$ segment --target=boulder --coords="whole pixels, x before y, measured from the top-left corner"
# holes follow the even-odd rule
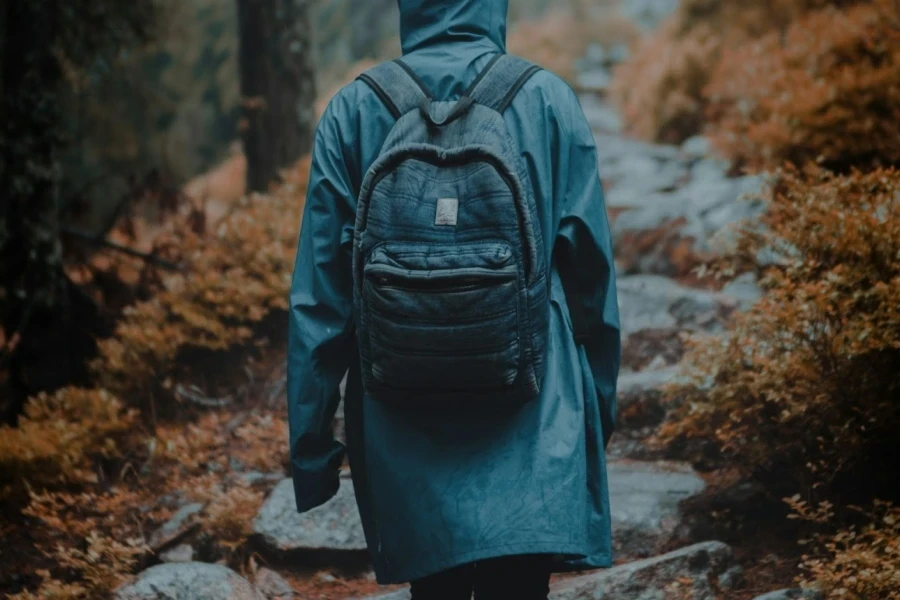
[[[792,589],[785,589],[771,592],[757,597],[755,600],[821,600],[822,596],[819,592],[812,590],[806,590],[798,588]]]
[[[685,535],[686,528],[679,506],[681,501],[702,492],[707,485],[690,466],[680,463],[659,462],[611,461],[607,466],[614,549],[616,555],[637,558],[650,556],[663,546]]]
[[[327,551],[356,552],[366,550],[366,544],[353,490],[352,480],[347,476],[342,476],[339,490],[335,496],[323,505],[302,514],[297,513],[293,485],[289,477],[276,486],[264,503],[253,523],[254,533],[260,536],[265,547],[274,552],[308,551],[322,550]]]
[[[665,600],[669,598],[689,598],[693,600],[713,600],[717,597],[709,581],[728,568],[732,560],[731,550],[726,544],[719,542],[704,542],[656,557],[626,564],[555,582],[551,587],[550,600],[605,600],[616,598],[635,600]],[[368,600],[410,600],[409,592],[405,589],[369,597]]]
[[[612,598],[627,598],[631,600],[664,600],[668,598],[689,598],[693,600],[715,600],[716,594],[710,583],[711,577],[726,570],[732,559],[731,549],[722,542],[704,542],[656,557],[629,563],[562,581],[553,586],[550,596],[551,600],[604,600]]]
[[[630,275],[619,279],[617,285],[621,330],[624,338],[646,329],[670,329],[674,328],[709,331],[717,331],[722,329],[722,320],[734,307],[734,301],[726,296],[709,291],[687,287],[667,277],[656,275]]]
[[[294,600],[295,596],[294,590],[288,582],[278,573],[268,568],[259,568],[256,572],[254,579],[254,583],[267,600]]]
[[[160,553],[159,557],[162,562],[169,563],[185,563],[192,562],[194,558],[194,549],[191,545],[185,544],[181,544],[170,549]]]
[[[140,573],[134,582],[118,589],[113,596],[116,600],[266,600],[262,593],[248,581],[226,566],[195,562],[157,565]]]
[[[203,510],[204,505],[199,503],[192,503],[183,506],[161,527],[152,533],[148,541],[149,546],[153,551],[158,551],[174,543],[178,540],[187,535],[194,525],[196,515]]]

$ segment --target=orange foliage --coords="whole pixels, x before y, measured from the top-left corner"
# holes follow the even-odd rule
[[[681,2],[675,14],[654,34],[642,42],[632,58],[616,70],[611,92],[613,99],[620,108],[629,132],[645,139],[677,143],[699,132],[704,120],[704,113],[707,103],[705,89],[726,48],[737,48],[763,36],[782,31],[801,15],[820,7],[847,3],[828,0],[768,0],[749,2],[741,0],[686,0]]]
[[[872,510],[854,509],[863,516],[863,525],[843,528],[835,533],[818,535],[810,542],[815,553],[805,554],[800,568],[808,575],[801,583],[806,587],[815,587],[821,590],[826,599],[863,600],[900,597],[900,508],[890,503],[876,501]],[[834,515],[830,503],[823,503],[817,507],[810,507],[797,496],[787,500],[796,513],[791,516],[827,526],[833,521]]]
[[[886,0],[853,7],[847,10],[827,9],[809,14],[791,25],[784,35],[774,32],[751,44],[726,49],[708,90],[715,129],[714,142],[727,155],[758,168],[776,167],[789,160],[799,165],[813,160],[838,169],[869,164],[900,164],[900,3]]]
[[[92,468],[91,460],[99,458],[113,458],[120,453],[119,440],[135,426],[136,411],[126,409],[118,399],[105,390],[88,390],[76,388],[65,388],[53,394],[41,394],[28,401],[18,427],[1,426],[0,432],[0,482],[11,486],[27,480],[31,485],[97,481],[97,474]]]
[[[169,374],[169,370],[179,351],[188,347],[212,350],[224,350],[252,338],[253,327],[274,310],[287,310],[287,299],[308,165],[306,160],[291,176],[291,182],[269,196],[254,196],[241,199],[206,233],[196,233],[189,222],[183,222],[161,237],[157,244],[178,250],[182,270],[163,274],[163,290],[151,299],[128,308],[117,326],[114,337],[100,342],[100,357],[93,365],[103,387],[123,393],[161,383]]]
[[[772,486],[825,483],[871,461],[873,448],[890,440],[895,454],[900,408],[900,264],[900,171],[884,170],[840,176],[812,168],[805,173],[787,172],[772,194],[761,228],[744,231],[731,266],[757,268],[759,257],[768,255],[774,264],[762,268],[767,295],[752,309],[739,317],[729,338],[701,341],[687,360],[695,381],[674,389],[687,400],[661,432],[664,440],[699,437],[713,438],[728,456]]]

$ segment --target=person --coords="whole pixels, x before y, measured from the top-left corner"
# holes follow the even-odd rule
[[[374,400],[364,386],[354,307],[353,257],[358,198],[366,176],[398,118],[365,77],[346,85],[331,100],[318,125],[290,297],[287,372],[291,468],[298,511],[304,512],[328,502],[337,492],[346,451],[362,525],[379,584],[410,583],[413,600],[472,598],[547,598],[550,574],[612,565],[605,450],[615,426],[615,396],[621,349],[612,249],[593,136],[573,90],[556,75],[541,69],[527,79],[502,113],[534,193],[542,257],[550,267],[548,331],[539,397],[505,410],[413,410]],[[437,100],[458,101],[490,61],[505,53],[507,0],[399,0],[402,63]],[[341,399],[340,382],[345,375],[346,447],[335,439],[331,424]],[[563,257],[569,266],[566,280],[560,274]]]

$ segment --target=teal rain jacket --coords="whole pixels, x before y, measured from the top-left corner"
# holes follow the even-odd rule
[[[414,580],[466,562],[509,554],[546,553],[557,555],[556,571],[611,565],[611,535],[604,450],[614,427],[616,382],[620,358],[620,334],[610,237],[592,133],[571,88],[550,72],[542,71],[530,79],[503,116],[531,173],[548,263],[557,244],[572,252],[577,265],[577,286],[589,321],[590,341],[577,347],[559,275],[554,267],[552,275],[548,364],[541,397],[502,417],[472,414],[418,413],[377,403],[366,396],[361,388],[352,306],[351,256],[356,200],[362,180],[395,121],[372,90],[360,80],[345,86],[330,102],[318,126],[290,298],[288,384],[291,466],[299,512],[321,505],[336,493],[345,449],[333,436],[331,425],[339,400],[339,382],[349,367],[345,401],[348,456],[362,522],[378,581],[384,584]],[[505,51],[507,0],[400,0],[403,58],[438,99],[457,99],[494,54]]]

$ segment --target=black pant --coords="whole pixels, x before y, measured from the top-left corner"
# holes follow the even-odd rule
[[[474,590],[475,600],[547,600],[549,592],[549,583],[551,572],[550,556],[541,555],[521,555],[495,558],[464,565],[412,582],[410,587],[413,600],[470,600]]]

